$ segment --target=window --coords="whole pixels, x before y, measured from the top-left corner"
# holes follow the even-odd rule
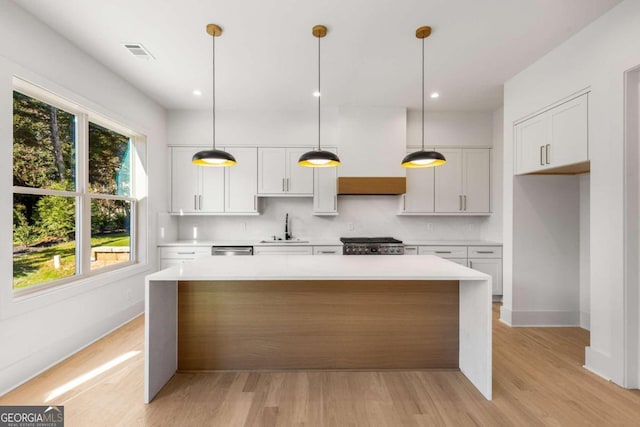
[[[13,93],[13,286],[15,294],[28,293],[136,263],[136,214],[138,203],[136,196],[134,167],[137,163],[135,134],[85,111],[81,110],[37,89],[32,92],[21,85]]]

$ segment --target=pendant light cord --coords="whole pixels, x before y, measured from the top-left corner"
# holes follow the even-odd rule
[[[213,148],[215,151],[216,129],[215,123],[216,119],[216,114],[215,79],[215,32],[212,36],[213,41],[212,44],[213,71],[212,74],[212,94],[213,112],[212,119],[213,117],[212,124],[213,144]]]
[[[318,151],[322,150],[320,144],[321,138],[321,126],[320,124],[321,114],[321,65],[320,49],[321,41],[321,37],[318,37],[318,96]]]
[[[424,77],[425,60],[424,57],[425,57],[424,52],[424,38],[422,38],[422,151],[424,151],[424,121],[425,99]]]

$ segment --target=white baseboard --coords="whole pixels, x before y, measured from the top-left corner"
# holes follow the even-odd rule
[[[509,326],[512,326],[512,311],[508,309],[503,305],[500,308],[500,316],[499,320]]]
[[[510,325],[514,327],[568,327],[580,326],[580,311],[516,311],[514,310],[510,312]],[[507,317],[505,316],[505,323],[507,323]]]
[[[144,312],[144,302],[141,301],[97,323],[91,325],[87,328],[48,348],[46,352],[35,353],[0,370],[0,396],[2,396],[57,364],[119,328]]]
[[[611,381],[611,376],[607,374],[607,366],[611,366],[611,356],[598,351],[589,346],[585,348],[585,364],[583,367],[593,373],[607,380]]]

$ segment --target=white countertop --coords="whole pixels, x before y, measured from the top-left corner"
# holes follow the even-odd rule
[[[497,242],[493,241],[477,240],[428,240],[408,239],[403,241],[403,245],[414,246],[502,246],[502,243]]]
[[[223,259],[207,257],[163,270],[147,276],[147,281],[212,280],[488,280],[490,276],[435,256],[428,255],[390,256],[326,256],[322,257],[310,255],[268,255],[249,257],[224,257]]]
[[[180,240],[173,242],[159,243],[158,247],[187,246],[197,247],[226,246],[307,246],[342,246],[343,244],[338,240],[318,240],[301,238],[300,242],[294,241],[287,242],[280,240],[267,243],[263,243],[257,240]]]
[[[342,242],[338,239],[334,240],[324,240],[302,239],[304,243],[293,242],[285,243],[282,241],[275,241],[272,243],[262,243],[256,240],[180,240],[172,242],[158,243],[159,247],[186,246],[200,247],[223,246],[276,246],[280,245],[285,246],[343,246]],[[502,246],[502,243],[493,241],[475,240],[417,240],[410,239],[403,240],[403,244],[409,246]]]

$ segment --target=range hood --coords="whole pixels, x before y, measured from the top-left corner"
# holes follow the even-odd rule
[[[339,151],[342,162],[338,170],[337,195],[397,195],[406,193],[406,169],[401,166],[401,160],[406,154],[406,132],[407,122],[406,109],[399,107],[377,107],[343,106],[339,108]]]
[[[337,180],[337,195],[398,195],[406,193],[406,177],[339,177]]]

